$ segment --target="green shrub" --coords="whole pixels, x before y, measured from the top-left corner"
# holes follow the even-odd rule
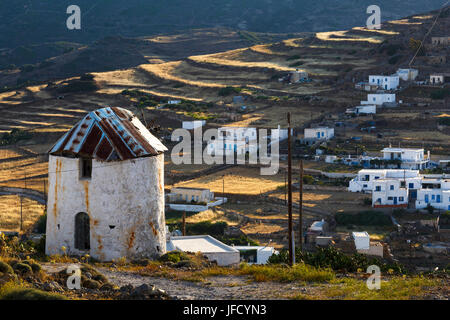
[[[6,262],[0,261],[0,273],[4,273],[13,274],[14,272],[13,268],[8,264]]]
[[[15,264],[13,268],[14,269],[16,273],[23,275],[27,274],[32,273],[32,269],[31,266],[25,263],[24,263],[18,262],[20,263]]]
[[[67,300],[67,298],[61,295],[53,293],[45,292],[37,289],[31,288],[25,288],[18,287],[7,290],[0,295],[0,300]]]
[[[37,233],[44,234],[46,231],[46,229],[47,215],[45,214],[39,217],[36,223],[36,229]]]
[[[352,255],[347,255],[333,247],[329,247],[325,248],[319,248],[316,252],[311,253],[297,249],[295,253],[297,263],[302,261],[317,268],[330,268],[336,271],[355,272],[359,269],[366,270],[371,265],[378,265],[382,271],[387,271],[391,269],[395,272],[400,273],[405,271],[401,265],[397,263],[389,264],[375,258],[370,258],[364,255],[356,253]],[[285,264],[289,262],[288,250],[283,250],[277,255],[272,255],[269,259],[269,264]]]
[[[224,232],[227,227],[227,223],[225,222],[220,222],[212,223],[209,221],[202,221],[202,222],[190,224],[186,224],[186,230],[187,234],[192,235],[203,235],[205,234],[213,236],[223,236]]]
[[[314,184],[314,180],[315,181],[313,177],[310,175],[304,175],[303,178],[303,183],[309,185]]]
[[[30,132],[15,128],[8,133],[3,133],[0,137],[0,146],[3,145],[8,145],[17,143],[18,141],[31,139],[32,138],[32,134]]]
[[[382,212],[378,211],[362,211],[364,212],[359,212],[355,214],[351,213],[340,212],[335,214],[335,219],[338,225],[346,225],[344,226],[352,225],[375,226],[388,226],[392,225],[392,221],[388,215]]]
[[[180,251],[170,251],[172,252],[168,252],[160,257],[158,260],[162,262],[170,262],[177,263],[181,261],[189,260],[189,256],[184,252]]]
[[[92,279],[86,279],[82,282],[82,286],[89,289],[99,289],[101,287],[101,283],[99,281]]]
[[[245,235],[242,235],[242,236],[238,238],[234,238],[224,237],[217,239],[228,245],[232,245],[243,246],[250,244],[250,246],[259,246],[259,243],[249,238]]]
[[[269,281],[290,282],[295,281],[299,281],[322,282],[331,280],[335,278],[334,272],[328,268],[316,268],[303,263],[299,263],[292,267],[288,267],[269,265],[254,265],[242,264],[240,267],[240,274],[249,275],[253,277],[254,281],[262,282]]]
[[[430,93],[430,97],[434,100],[441,100],[446,98],[446,97],[450,96],[450,88],[442,88],[444,89],[439,89],[434,91]],[[449,117],[444,117],[439,119],[439,123],[442,124],[441,122],[445,122],[446,126],[450,120],[449,121]],[[444,119],[446,120],[443,120]]]
[[[240,93],[242,89],[237,87],[227,86],[228,87],[221,88],[218,93],[219,96],[228,96],[228,95]]]
[[[42,269],[41,265],[37,263],[33,260],[26,260],[21,263],[23,263],[29,265],[34,273],[36,273],[42,270]]]

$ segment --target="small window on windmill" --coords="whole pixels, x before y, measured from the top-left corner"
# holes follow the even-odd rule
[[[88,159],[84,158],[80,161],[81,166],[80,171],[80,178],[83,179],[91,179],[92,175],[92,159]]]

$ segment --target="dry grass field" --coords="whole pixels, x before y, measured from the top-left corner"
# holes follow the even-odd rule
[[[21,200],[19,196],[0,196],[0,231],[20,231],[20,216]],[[23,230],[28,230],[35,224],[38,219],[44,212],[45,207],[32,199],[22,198],[22,208]]]
[[[212,192],[221,193],[224,187],[225,193],[238,194],[244,194],[257,195],[273,191],[284,184],[284,176],[280,174],[272,176],[261,176],[258,168],[250,168],[238,166],[215,173],[192,180],[178,183],[173,186],[178,187],[209,188]]]
[[[32,157],[25,159],[0,163],[0,186],[31,189],[43,192],[44,186],[44,182],[46,179],[48,168],[48,163],[40,157]]]

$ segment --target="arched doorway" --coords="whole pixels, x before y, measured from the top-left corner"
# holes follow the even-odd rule
[[[90,250],[90,219],[88,214],[83,212],[79,212],[75,217],[75,248],[79,250]]]

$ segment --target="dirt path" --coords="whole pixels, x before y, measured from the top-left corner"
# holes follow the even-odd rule
[[[156,287],[165,291],[171,296],[186,300],[215,300],[230,299],[234,300],[267,299],[286,299],[291,296],[302,293],[305,294],[312,293],[313,287],[305,287],[298,283],[255,282],[249,281],[248,277],[234,276],[226,276],[210,277],[204,282],[196,282],[173,280],[167,278],[142,276],[131,272],[115,271],[105,268],[98,268],[96,269],[106,276],[110,282],[120,287],[126,285],[130,284],[136,287],[144,284],[155,285]],[[43,269],[49,273],[58,272],[69,264],[44,264]]]
[[[254,299],[285,299],[298,293],[306,293],[309,289],[294,283],[286,284],[271,282],[267,282],[261,283],[249,281],[248,277],[230,276],[226,276],[211,277],[205,282],[200,282],[178,281],[164,278],[146,277],[131,273],[111,271],[106,269],[99,269],[111,282],[119,286],[130,284],[134,286],[138,286],[144,283],[152,284],[161,289],[165,290],[169,295],[178,297],[180,299],[216,300],[227,299],[247,300]]]

